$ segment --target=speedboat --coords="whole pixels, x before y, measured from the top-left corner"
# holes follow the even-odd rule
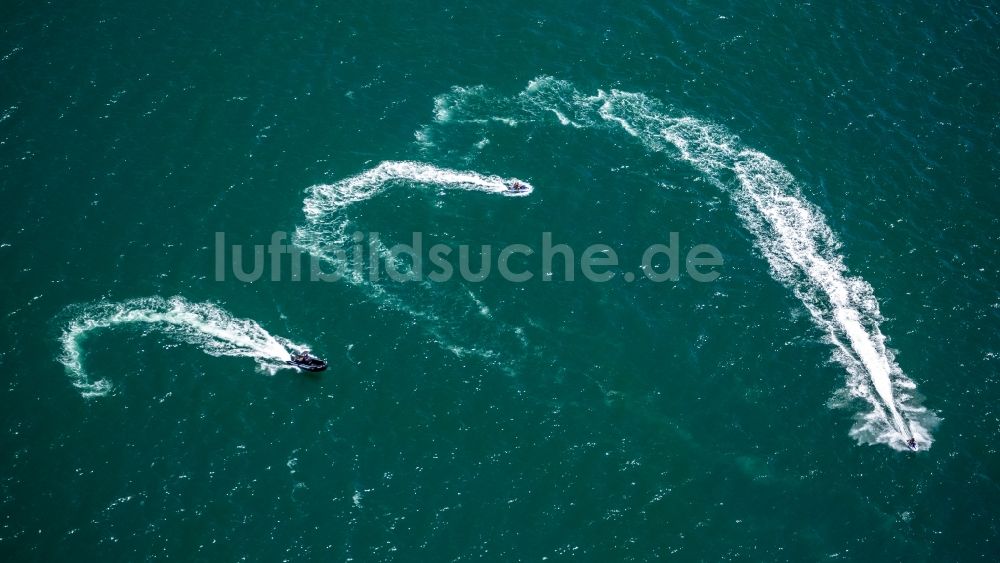
[[[294,354],[291,357],[286,363],[302,370],[312,372],[320,372],[326,370],[328,365],[326,361],[311,355],[308,351],[305,351],[300,353]]]

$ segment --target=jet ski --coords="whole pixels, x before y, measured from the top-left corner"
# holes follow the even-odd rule
[[[906,443],[907,447],[912,451],[917,451],[917,446],[916,441],[914,438],[910,438]]]
[[[518,181],[514,181],[512,184],[507,187],[507,193],[522,193],[527,192],[530,188],[528,185]]]
[[[287,364],[298,368],[305,371],[314,372],[320,372],[327,369],[327,362],[312,355],[307,351],[291,355],[291,359],[286,362]]]

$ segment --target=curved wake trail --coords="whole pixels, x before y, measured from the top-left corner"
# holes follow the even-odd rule
[[[781,164],[762,153],[742,145],[739,139],[719,126],[678,113],[645,95],[613,90],[586,97],[567,82],[541,76],[515,98],[488,100],[489,92],[482,88],[455,89],[435,99],[436,123],[520,123],[555,116],[561,124],[578,128],[620,129],[634,137],[650,151],[667,153],[699,170],[713,185],[732,196],[745,227],[753,234],[756,246],[767,260],[773,277],[791,289],[834,347],[834,357],[847,371],[846,397],[861,399],[870,409],[859,414],[850,434],[862,443],[882,443],[903,451],[911,437],[922,450],[933,443],[929,431],[937,422],[937,417],[919,404],[914,382],[902,372],[879,327],[883,319],[872,287],[860,277],[851,276],[839,252],[841,245],[820,209],[807,200],[792,175]],[[481,111],[505,111],[500,117],[483,118]]]
[[[84,397],[102,396],[111,391],[113,385],[106,379],[91,381],[83,366],[81,344],[92,331],[132,324],[147,325],[181,342],[198,346],[206,353],[215,356],[238,356],[254,358],[261,368],[273,371],[287,366],[283,363],[291,357],[289,350],[302,352],[305,348],[284,338],[273,336],[252,320],[235,318],[212,303],[192,303],[180,297],[169,298],[151,297],[118,302],[104,302],[72,307],[68,311],[74,315],[65,325],[60,340],[62,347],[61,361]]]
[[[516,178],[503,178],[493,175],[482,175],[474,172],[453,170],[413,161],[385,161],[373,168],[356,175],[331,184],[316,185],[307,189],[307,196],[303,202],[306,225],[297,228],[295,244],[319,256],[332,259],[329,251],[347,243],[350,235],[346,231],[347,224],[341,212],[346,207],[371,199],[394,185],[420,185],[453,190],[478,191],[513,197],[527,196],[534,191],[530,184]],[[526,186],[526,190],[514,193],[508,192],[508,186],[516,181]]]
[[[346,281],[373,294],[380,305],[405,312],[423,321],[423,325],[442,346],[460,357],[469,354],[490,358],[500,355],[492,350],[477,348],[475,344],[461,345],[440,329],[448,322],[429,308],[416,308],[413,303],[420,300],[401,297],[390,291],[391,283],[381,284],[370,281],[361,268],[353,267],[345,253],[353,241],[353,223],[346,210],[351,206],[371,199],[393,187],[429,187],[447,191],[475,191],[510,197],[529,196],[535,188],[523,180],[449,169],[414,161],[385,161],[366,171],[331,184],[322,184],[309,187],[303,205],[305,223],[296,228],[293,243],[313,255],[336,265]],[[443,306],[453,313],[456,306],[492,320],[487,308],[469,291],[467,300],[457,294],[435,291],[429,281],[421,280],[417,283],[404,284],[411,290],[415,285],[433,295],[432,302],[450,302]],[[369,241],[385,264],[392,264],[390,251],[381,241]],[[514,193],[507,190],[516,180],[528,189]],[[518,329],[510,329],[517,342],[525,343]]]
[[[530,185],[516,178],[505,179],[494,175],[482,175],[474,172],[453,170],[415,161],[385,161],[373,168],[356,175],[331,184],[317,185],[309,189],[310,197],[303,203],[307,216],[314,217],[318,214],[337,210],[357,202],[367,200],[394,183],[403,183],[420,184],[446,188],[489,192],[516,196],[529,194],[532,190]],[[514,181],[518,181],[528,186],[528,190],[514,194],[508,193],[507,188]]]

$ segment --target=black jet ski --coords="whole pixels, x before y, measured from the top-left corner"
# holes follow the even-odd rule
[[[287,364],[309,372],[320,372],[327,369],[327,362],[312,355],[307,351],[305,351],[300,353],[292,355],[290,360],[286,362]]]
[[[916,441],[914,438],[910,438],[906,443],[908,447],[911,451],[917,451],[917,446]]]

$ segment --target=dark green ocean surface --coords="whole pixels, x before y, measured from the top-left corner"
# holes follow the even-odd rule
[[[427,3],[5,3],[0,9],[0,316],[0,561],[256,561],[647,560],[712,561],[993,561],[1000,552],[1000,411],[1000,188],[997,165],[1000,148],[1000,14],[981,3],[861,4],[753,2],[431,4]],[[282,230],[299,245],[337,240],[335,227],[379,234],[387,246],[420,231],[428,245],[541,245],[543,231],[578,251],[599,242],[617,249],[624,270],[636,270],[644,248],[678,232],[682,253],[700,242],[716,246],[725,259],[714,282],[588,281],[542,280],[540,260],[524,260],[538,275],[520,285],[499,278],[422,284],[290,281],[216,279],[216,232],[247,251]],[[524,197],[507,197],[455,181],[458,173],[527,180],[535,189]],[[276,368],[284,352],[305,345],[331,363],[319,377]],[[430,179],[395,178],[368,180],[398,160],[424,163]],[[871,371],[885,361],[896,398],[880,403]],[[902,428],[878,412],[900,408]],[[876,363],[864,363],[866,343],[874,343]],[[919,451],[901,446],[912,434]]]

